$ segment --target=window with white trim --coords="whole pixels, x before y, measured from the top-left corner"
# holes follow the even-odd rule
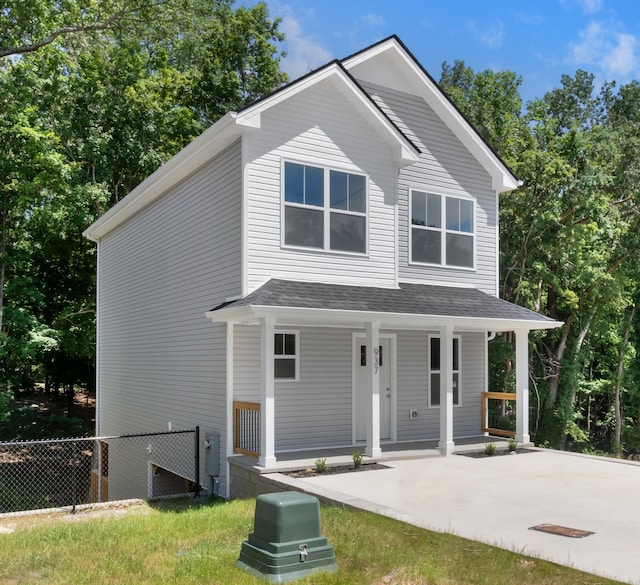
[[[331,169],[289,162],[284,162],[284,188],[283,189],[284,211],[283,216],[284,226],[283,245],[334,251],[360,253],[365,254],[367,250],[367,181],[365,176]]]
[[[412,190],[410,199],[411,231],[410,240],[411,262],[446,266],[470,268],[474,268],[475,208],[473,200]]]
[[[441,361],[441,353],[440,336],[430,335],[428,338],[428,385],[429,407],[439,407],[441,402]],[[454,335],[453,340],[453,405],[460,406],[460,338]]]
[[[298,336],[297,332],[291,331],[279,331],[274,333],[274,380],[298,380],[299,367],[298,360]]]

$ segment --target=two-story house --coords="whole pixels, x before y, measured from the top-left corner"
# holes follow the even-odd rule
[[[481,435],[481,393],[487,389],[487,341],[494,332],[515,331],[517,382],[517,441],[528,442],[528,331],[559,326],[557,322],[498,298],[498,197],[520,185],[514,175],[477,133],[397,37],[390,37],[345,59],[329,63],[237,112],[230,112],[160,168],[84,232],[98,244],[97,432],[102,435],[194,427],[220,433],[219,493],[230,496],[229,459],[236,452],[256,452],[260,467],[274,467],[281,452],[358,445],[367,456],[378,457],[388,443],[436,439],[443,454],[452,452],[457,438]]]

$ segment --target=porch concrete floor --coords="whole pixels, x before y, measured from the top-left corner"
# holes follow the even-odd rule
[[[451,533],[628,583],[640,584],[640,508],[637,501],[640,484],[640,465],[636,463],[548,450],[479,459],[461,456],[437,457],[399,458],[414,450],[404,448],[396,459],[389,447],[383,458],[389,469],[299,479],[276,473],[273,478],[296,489],[432,530]],[[530,527],[546,523],[594,532],[589,536],[579,539],[532,531]],[[320,455],[332,459],[326,451]]]
[[[353,451],[359,451],[363,456],[363,462],[386,462],[391,460],[422,459],[426,457],[440,457],[437,440],[433,441],[423,441],[392,443],[381,443],[382,453],[380,457],[371,458],[364,455],[366,446],[364,443],[349,447],[321,448],[297,451],[281,452],[276,453],[276,467],[262,468],[257,463],[257,459],[246,456],[233,456],[236,462],[261,474],[265,474],[314,467],[316,459],[325,458],[327,465],[353,464]],[[482,435],[455,440],[455,452],[483,450],[485,443],[493,442],[500,448],[506,448],[506,439]]]

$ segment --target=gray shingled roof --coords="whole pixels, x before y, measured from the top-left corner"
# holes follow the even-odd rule
[[[212,309],[213,312],[224,309],[249,306],[282,307],[405,314],[529,321],[553,324],[552,319],[527,309],[487,294],[477,289],[405,283],[401,283],[397,289],[290,281],[286,280],[271,279],[261,287],[244,298],[227,302]]]

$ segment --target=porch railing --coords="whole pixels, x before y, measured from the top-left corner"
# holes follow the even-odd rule
[[[260,453],[260,438],[261,434],[260,425],[261,416],[260,411],[260,403],[241,401],[234,401],[233,406],[233,421],[234,427],[233,431],[234,441],[233,449],[235,453],[243,454],[255,457],[259,457]]]
[[[515,437],[516,411],[516,394],[503,392],[482,392],[482,431],[494,435],[509,437]]]

